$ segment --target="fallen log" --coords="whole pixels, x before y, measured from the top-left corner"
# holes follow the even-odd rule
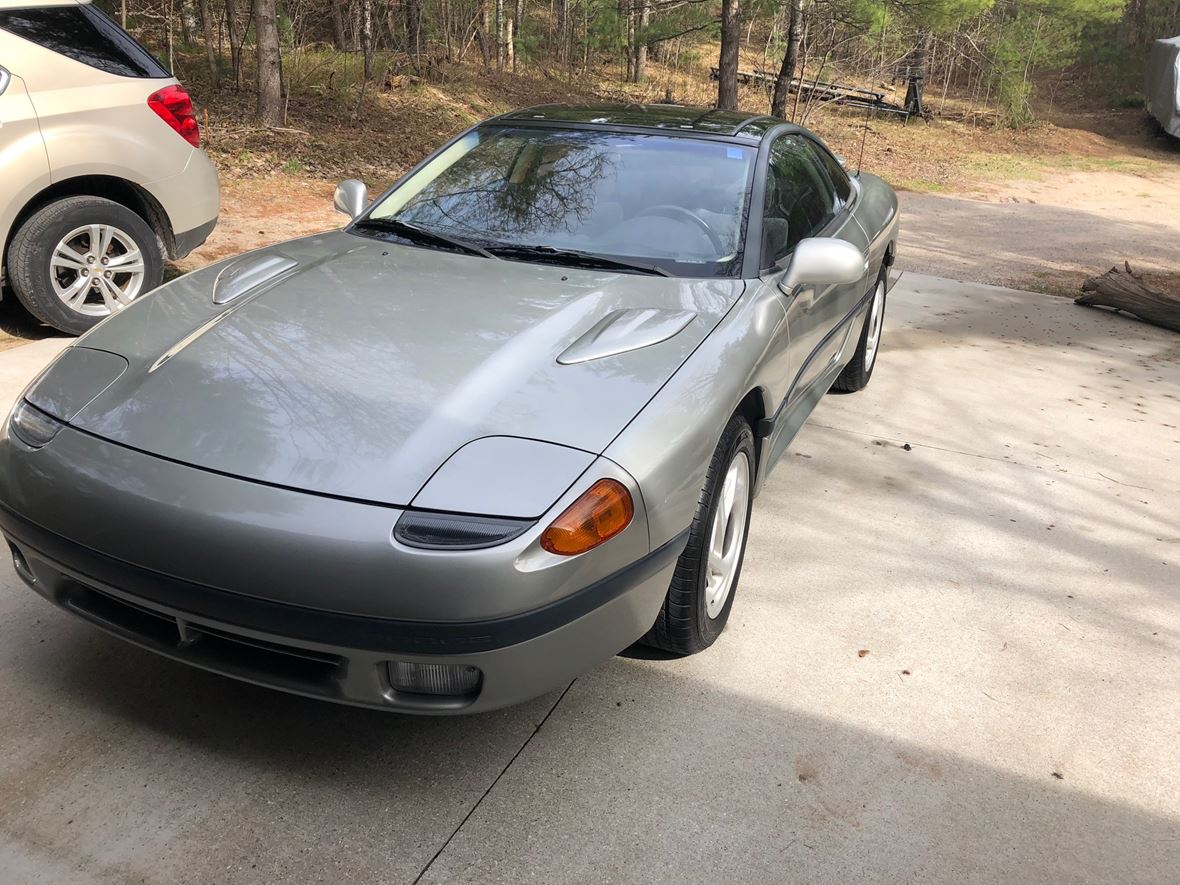
[[[1149,286],[1140,275],[1133,272],[1128,262],[1124,262],[1124,268],[1113,267],[1103,275],[1089,278],[1084,281],[1081,288],[1083,294],[1075,298],[1075,303],[1086,306],[1111,307],[1131,314],[1146,322],[1175,331],[1180,332],[1180,295],[1155,289]]]

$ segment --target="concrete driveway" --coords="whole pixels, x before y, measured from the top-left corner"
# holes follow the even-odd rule
[[[688,660],[614,659],[555,694],[515,709],[468,719],[413,719],[293,698],[196,671],[140,651],[61,613],[21,586],[7,565],[0,577],[0,881],[15,882],[920,881],[1177,881],[1180,858],[1180,336],[1048,297],[908,274],[891,295],[882,360],[868,391],[826,398],[759,499],[731,627],[711,651]],[[0,394],[9,399],[59,344],[48,340],[0,354]]]

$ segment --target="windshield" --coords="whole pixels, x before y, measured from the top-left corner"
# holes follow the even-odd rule
[[[487,127],[473,131],[448,148],[371,209],[368,220],[399,222],[510,258],[563,263],[561,253],[581,253],[619,259],[620,269],[628,263],[682,276],[726,276],[738,270],[751,171],[756,148],[687,137],[531,128]],[[397,234],[396,225],[386,224],[385,229]]]

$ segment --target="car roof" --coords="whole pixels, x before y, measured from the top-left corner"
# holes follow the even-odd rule
[[[0,0],[0,10],[24,9],[40,7],[56,7],[65,6],[88,5],[92,0]]]
[[[547,104],[517,110],[495,118],[496,122],[530,123],[545,122],[583,126],[587,128],[607,128],[648,129],[731,137],[743,141],[760,141],[769,129],[784,122],[768,115],[670,104],[638,104],[604,103],[600,104]]]

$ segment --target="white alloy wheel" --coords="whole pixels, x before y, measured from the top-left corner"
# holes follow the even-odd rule
[[[136,242],[123,230],[108,224],[89,224],[74,229],[59,241],[50,258],[50,279],[56,295],[69,310],[90,316],[106,316],[131,303],[142,291],[145,274],[144,259]]]
[[[751,466],[746,452],[738,451],[728,467],[714,514],[709,539],[705,592],[706,612],[709,618],[716,618],[724,608],[733,586],[740,562],[748,522],[747,517],[750,502]]]

